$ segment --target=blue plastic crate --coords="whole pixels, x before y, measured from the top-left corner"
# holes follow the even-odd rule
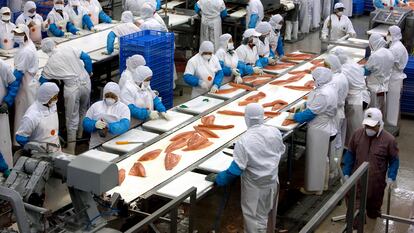
[[[8,5],[7,2],[7,0],[0,0],[0,7],[4,7]]]
[[[15,22],[18,17],[23,13],[21,12],[13,12],[12,15],[12,22]]]
[[[408,78],[404,80],[402,95],[401,100],[401,112],[406,113],[414,113],[414,57],[410,56],[406,67],[404,71]]]

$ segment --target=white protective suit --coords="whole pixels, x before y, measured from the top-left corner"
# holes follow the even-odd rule
[[[42,72],[43,77],[49,80],[62,80],[64,83],[64,88],[65,114],[68,142],[74,142],[72,143],[68,143],[67,152],[73,154],[75,153],[75,149],[77,132],[82,122],[90,103],[91,83],[88,72],[84,69],[84,64],[80,58],[81,54],[80,50],[70,47],[60,47],[56,50],[54,40],[47,38],[42,41],[42,50],[49,55],[49,59]]]
[[[9,114],[0,114],[0,130],[1,128],[0,137],[0,152],[3,156],[9,167],[13,167],[13,159],[11,139],[10,130],[9,118]],[[3,102],[3,98],[7,95],[8,92],[7,87],[16,80],[11,67],[4,62],[5,61],[0,60],[0,104],[4,103]]]
[[[243,36],[243,40],[247,40],[253,37],[253,40],[255,44],[252,49],[247,43],[245,44],[241,44],[236,50],[238,56],[240,61],[241,61],[248,65],[252,65],[254,66],[259,58],[258,52],[257,48],[258,38],[261,34],[259,33],[254,29],[248,29],[244,32]]]
[[[333,8],[332,5],[332,1],[330,0],[323,0],[322,11],[322,19],[326,19],[329,15],[331,15],[332,12],[331,12]]]
[[[69,16],[66,11],[62,10],[62,15],[58,13],[54,7],[49,13],[46,20],[49,25],[53,23],[57,26],[59,30],[63,31],[65,33],[67,32],[67,28],[66,27],[68,22],[70,21]],[[47,32],[49,37],[54,37],[54,35],[48,30]],[[56,0],[53,1],[56,2]]]
[[[156,6],[156,1],[154,0],[126,0],[124,7],[124,11],[130,11],[132,12],[134,16],[140,16],[141,14],[141,8],[144,4],[145,3],[149,3],[153,5],[154,6]]]
[[[352,15],[353,9],[353,0],[340,0],[341,4],[342,2],[344,6],[344,15],[348,16],[349,17],[353,16]]]
[[[312,15],[312,17],[311,28],[315,28],[319,29],[320,27],[322,11],[322,1],[320,0],[313,0]]]
[[[259,0],[249,0],[248,4],[246,8],[246,27],[247,29],[250,22],[251,15],[256,14],[258,15],[258,19],[256,25],[262,21],[264,17],[264,8],[262,2]]]
[[[392,41],[389,49],[392,53],[394,57],[394,64],[391,75],[388,92],[386,104],[386,122],[393,126],[397,126],[398,122],[401,93],[403,82],[403,80],[408,76],[403,72],[408,62],[408,54],[407,50],[401,42],[400,40],[402,39],[401,30],[398,26],[391,26],[389,29],[390,36]]]
[[[42,39],[42,31],[46,31],[45,24],[43,19],[40,15],[36,13],[32,14],[28,11],[34,8],[36,8],[36,4],[32,1],[28,1],[24,6],[24,11],[16,20],[16,25],[20,24],[24,24],[29,27],[30,31],[30,37],[33,42],[40,42]]]
[[[103,10],[98,0],[81,0],[81,6],[87,11],[89,16],[90,16],[92,23],[95,25],[99,24],[99,13]]]
[[[145,21],[140,25],[140,29],[143,30],[153,30],[167,32],[168,30],[164,23],[160,23],[155,16],[155,9],[151,4],[145,3],[144,4],[141,8],[141,18]]]
[[[26,25],[20,24],[22,25],[18,25],[17,29],[22,29],[25,33],[28,39],[25,43],[18,45],[20,46],[14,57],[14,63],[15,69],[20,71],[24,74],[15,102],[15,106],[14,133],[15,133],[19,127],[22,119],[26,111],[36,99],[37,91],[40,85],[39,80],[35,77],[38,71],[39,61],[36,48],[32,41],[30,40],[29,36],[29,29]],[[17,147],[18,145],[14,139],[14,143]]]
[[[232,43],[229,47],[229,40],[233,37],[229,34],[224,34],[220,36],[220,46],[219,48],[215,54],[219,61],[223,61],[225,66],[230,67],[233,71],[233,69],[237,69],[238,61],[239,61],[237,53],[235,52],[233,44]],[[223,82],[221,83],[227,83],[233,80],[233,75],[229,76],[224,76]]]
[[[261,33],[261,37],[265,36],[264,40],[260,39],[258,40],[258,44],[256,45],[259,57],[269,57],[270,55],[270,35],[272,30],[272,26],[267,22],[262,22],[258,23],[255,29],[257,32]]]
[[[264,118],[264,109],[257,103],[246,105],[245,115],[245,119],[248,129],[240,138],[235,145],[234,154],[234,161],[242,171],[241,180],[241,204],[244,221],[244,232],[249,233],[262,233],[267,231],[268,220],[275,225],[277,207],[278,185],[278,167],[280,159],[285,150],[281,133],[277,128],[263,124]],[[270,213],[271,219],[267,219]]]
[[[118,38],[127,35],[141,31],[141,29],[134,24],[133,21],[134,20],[133,17],[132,13],[129,11],[124,11],[121,16],[121,22],[123,23],[116,25],[112,30]]]
[[[69,2],[65,7],[65,12],[68,14],[70,22],[72,22],[78,30],[83,28],[83,24],[82,20],[84,16],[88,14],[88,11],[81,5],[79,0],[69,0]],[[75,6],[77,9],[77,11],[74,10]]]
[[[314,0],[301,0],[300,7],[299,18],[300,32],[305,34],[310,32],[312,15],[313,1]]]
[[[322,67],[317,67],[312,73],[315,83],[316,89],[310,92],[307,103],[307,107],[316,117],[308,123],[306,147],[305,180],[305,191],[321,192],[323,191],[329,163],[328,156],[329,151],[330,137],[337,135],[337,124],[335,119],[337,112],[338,99],[337,89],[328,83],[331,82],[333,74],[329,69]]]
[[[269,22],[272,28],[269,39],[270,49],[274,52],[272,53],[277,54],[276,51],[277,46],[280,35],[280,31],[282,27],[282,24],[279,23],[283,21],[283,17],[281,15],[277,14],[278,15],[274,15],[270,18]],[[297,31],[296,33],[296,40],[297,38]]]
[[[145,58],[142,56],[137,54],[127,58],[126,63],[126,68],[122,73],[119,82],[119,86],[121,90],[122,90],[125,85],[128,81],[132,81],[133,83],[133,75],[135,71],[135,69],[139,66],[145,66],[146,64]]]
[[[336,14],[332,14],[328,17],[327,17],[324,23],[322,31],[322,39],[325,39],[323,40],[329,39],[329,34],[330,36],[330,40],[337,40],[343,37],[348,34],[353,38],[356,34],[351,21],[350,20],[347,16],[343,15],[339,18]]]
[[[127,105],[121,102],[120,98],[120,90],[118,84],[112,82],[108,82],[105,86],[103,90],[103,100],[97,102],[92,105],[87,112],[85,117],[87,117],[92,120],[97,120],[95,121],[101,120],[105,121],[107,124],[120,121],[122,119],[126,119],[130,120],[130,111]],[[116,135],[113,135],[108,132],[105,137],[100,137],[98,132],[92,132],[90,141],[89,148],[93,148],[113,138]],[[105,100],[105,95],[110,92],[118,96],[118,101],[112,105],[107,104]]]
[[[386,97],[386,93],[388,90],[389,82],[394,64],[394,57],[391,51],[385,48],[386,42],[380,34],[374,33],[369,37],[369,43],[372,52],[365,66],[371,73],[367,78],[367,86],[371,94],[371,100],[370,107],[375,107],[379,109],[386,115],[385,108]]]
[[[214,53],[214,46],[211,41],[206,41],[201,44],[199,49],[199,53],[192,57],[187,63],[186,68],[184,74],[188,74],[193,75],[197,77],[203,82],[207,83],[206,88],[203,88],[200,86],[193,87],[192,90],[191,98],[194,98],[203,94],[209,91],[213,85],[213,83],[216,73],[221,70],[221,67],[218,58],[213,54],[210,60],[208,61],[203,58],[202,55],[203,52],[209,52]]]
[[[22,123],[16,133],[18,135],[25,137],[29,137],[29,142],[46,143],[51,143],[56,145],[56,151],[60,150],[60,145],[58,133],[59,133],[59,122],[56,103],[51,106],[47,106],[50,99],[59,93],[59,89],[56,84],[52,83],[46,83],[41,85],[35,101],[29,108],[26,112],[23,118]]]
[[[200,45],[204,41],[211,41],[215,45],[215,49],[219,47],[219,38],[222,32],[221,12],[226,9],[226,7],[223,0],[198,0],[196,4],[198,5],[201,11],[201,15],[200,38]]]
[[[0,10],[0,48],[7,50],[11,49],[14,47],[13,34],[12,30],[17,27],[16,26],[16,25],[11,22],[10,19],[8,21],[5,19],[11,17],[11,13],[10,9],[6,7],[2,7]],[[3,14],[8,12],[9,14],[10,12],[10,16],[7,16],[3,15]]]

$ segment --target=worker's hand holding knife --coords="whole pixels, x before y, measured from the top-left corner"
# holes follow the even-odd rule
[[[102,120],[98,120],[95,124],[95,126],[96,128],[101,130],[102,129],[106,128],[107,127],[107,123],[106,122]]]

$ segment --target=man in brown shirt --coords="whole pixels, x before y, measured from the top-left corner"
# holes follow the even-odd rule
[[[381,216],[381,208],[383,201],[384,192],[386,185],[395,186],[395,182],[399,166],[398,149],[395,139],[392,135],[383,129],[383,125],[382,114],[380,110],[376,108],[366,109],[363,123],[363,127],[355,131],[351,138],[348,146],[348,150],[344,157],[344,164],[343,172],[346,180],[363,162],[369,162],[369,170],[368,187],[366,211],[369,218],[376,218]],[[359,203],[359,192],[357,193],[357,203]],[[388,171],[388,178],[386,178],[387,172]]]

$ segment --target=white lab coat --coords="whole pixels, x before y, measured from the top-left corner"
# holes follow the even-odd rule
[[[90,101],[91,83],[89,75],[85,69],[84,64],[80,58],[81,52],[80,50],[70,47],[60,47],[52,52],[47,63],[43,69],[42,75],[47,79],[63,80],[64,84],[65,115],[68,135],[68,141],[75,141],[79,125],[83,119],[89,106]],[[68,151],[74,153],[74,147],[72,147],[73,151]]]
[[[184,74],[188,74],[193,75],[197,77],[201,80],[208,83],[208,88],[204,89],[199,86],[193,87],[192,90],[191,98],[194,98],[205,93],[211,89],[216,73],[221,70],[221,67],[218,59],[214,54],[208,62],[198,53],[189,60],[186,67]]]
[[[88,13],[94,25],[100,24],[99,23],[99,14],[102,10],[102,6],[100,4],[98,0],[81,0],[81,5]]]
[[[128,107],[123,103],[120,100],[111,106],[107,105],[104,100],[94,103],[88,110],[85,116],[90,119],[98,121],[99,120],[104,120],[107,124],[120,121],[122,119],[126,119],[130,120],[130,111]],[[106,137],[100,137],[98,132],[92,132],[90,141],[89,148],[95,147],[109,140],[115,136],[108,132]]]
[[[237,69],[238,61],[239,61],[237,53],[234,50],[232,55],[223,48],[219,48],[215,54],[219,61],[223,61],[225,66],[229,67],[232,69]],[[232,75],[228,76],[224,76],[223,83],[227,83],[231,81],[232,79]]]
[[[322,2],[321,1],[323,0],[313,0],[312,15],[312,25],[311,23],[312,28],[319,28],[320,26],[322,10],[322,5],[321,7]]]
[[[25,16],[25,14],[23,13],[17,18],[15,23],[16,25],[20,24],[24,24],[28,26],[30,31],[29,34],[30,37],[33,42],[40,42],[42,39],[42,31],[46,31],[45,24],[43,18],[38,14],[37,14],[32,18]],[[29,25],[32,21],[34,24],[34,26],[30,27],[29,26]]]
[[[355,31],[353,27],[352,23],[347,16],[343,15],[339,18],[336,14],[332,14],[328,17],[327,17],[324,23],[322,31],[322,38],[325,39],[329,39],[329,34],[331,35],[330,40],[337,40],[343,37],[348,34],[355,35]]]
[[[270,53],[270,45],[269,36],[267,36],[264,41],[264,42],[259,39],[258,42],[257,47],[258,55],[262,57],[269,57]]]
[[[249,2],[246,8],[246,27],[247,29],[250,22],[251,15],[256,14],[258,15],[258,19],[256,25],[263,20],[264,16],[264,10],[262,2],[259,0],[249,0]]]
[[[82,23],[83,16],[88,14],[88,11],[80,5],[77,8],[77,14],[75,11],[72,6],[68,5],[66,5],[64,11],[68,14],[70,22],[72,22],[75,26],[76,28],[81,29],[83,28],[83,21]]]
[[[141,12],[141,7],[142,7],[144,3],[148,3],[155,7],[156,9],[156,1],[154,0],[126,0],[124,7],[124,11],[130,11],[132,12],[134,16],[140,16]]]
[[[240,138],[235,145],[234,156],[234,161],[242,171],[241,180],[241,203],[244,221],[244,228],[245,232],[249,233],[266,232],[269,213],[272,209],[276,200],[278,179],[278,167],[280,159],[285,150],[281,133],[277,128],[261,124],[250,126]]]
[[[21,123],[22,118],[26,111],[36,99],[37,91],[40,85],[39,81],[36,77],[38,70],[39,62],[36,48],[32,41],[29,40],[19,48],[14,57],[14,64],[16,69],[24,73],[23,79],[20,85],[19,91],[16,97],[15,103],[15,107],[14,132],[15,133],[19,127]],[[18,146],[18,144],[13,137],[14,141],[14,145]]]
[[[49,13],[46,20],[49,25],[55,23],[59,30],[60,30],[64,32],[64,33],[67,32],[67,24],[69,21],[69,16],[66,11],[62,11],[62,15],[60,14],[53,8]],[[47,31],[49,37],[54,37],[54,36],[48,29],[48,33]]]
[[[239,60],[247,64],[252,65],[254,66],[259,58],[258,52],[257,50],[257,46],[255,46],[252,48],[250,48],[250,46],[246,44],[247,45],[241,44],[236,50]]]
[[[200,45],[204,41],[211,41],[215,45],[216,51],[219,46],[219,38],[222,33],[221,18],[220,13],[227,8],[226,7],[223,0],[199,0],[197,3],[201,11],[201,16],[200,39]]]
[[[10,168],[13,167],[13,159],[11,139],[10,131],[9,116],[8,114],[0,114],[0,130],[1,128],[0,137],[0,152],[3,156],[6,162]],[[0,104],[3,103],[3,99],[7,94],[7,89],[9,85],[15,81],[15,77],[14,77],[12,68],[0,59]]]
[[[343,3],[345,7],[344,11],[344,15],[349,16],[347,17],[351,17],[353,12],[353,0],[340,0],[339,2]]]
[[[168,32],[168,30],[165,25],[166,24],[161,24],[153,15],[153,17],[146,19],[145,20],[140,26],[139,28],[144,31],[145,30],[153,30],[165,32]]]
[[[7,50],[12,49],[14,46],[13,36],[14,37],[12,30],[17,27],[12,22],[6,23],[4,21],[0,20],[0,48]]]
[[[300,32],[303,33],[309,33],[310,29],[311,22],[312,16],[313,0],[301,0],[301,2],[299,14],[299,18]]]

